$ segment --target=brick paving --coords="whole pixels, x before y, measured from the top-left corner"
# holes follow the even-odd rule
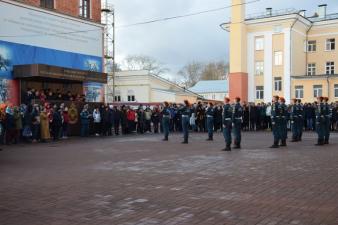
[[[181,135],[174,135],[168,143],[161,142],[161,136],[153,135],[105,138],[74,139],[56,143],[10,146],[0,153],[0,225],[114,225],[155,225],[197,224],[206,225],[213,224],[238,225],[338,225],[338,134],[332,134],[332,145],[323,147],[314,147],[315,135],[311,133],[306,133],[302,144],[292,143],[286,148],[272,150],[268,148],[272,138],[270,133],[261,132],[243,133],[243,149],[230,152],[221,152],[224,142],[221,135],[217,134],[213,143],[205,142],[206,134],[194,134],[190,145],[180,145]]]

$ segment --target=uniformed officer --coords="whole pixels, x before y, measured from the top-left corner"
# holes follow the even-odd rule
[[[182,144],[188,144],[189,130],[190,118],[191,114],[191,110],[190,103],[186,100],[184,101],[184,105],[181,109],[182,115],[182,127],[184,135],[184,142],[183,140]]]
[[[279,104],[278,99],[279,101],[279,96],[274,96],[272,101],[271,112],[271,118],[272,130],[274,139],[274,143],[273,144],[270,148],[279,148],[279,140],[281,139],[280,134],[280,128],[279,124],[280,116]]]
[[[235,103],[233,107],[233,113],[232,118],[233,126],[234,144],[234,149],[240,149],[241,147],[241,130],[243,115],[243,109],[240,103],[240,100],[242,100],[238,97],[235,98]]]
[[[287,134],[288,130],[287,127],[288,115],[288,111],[287,107],[285,103],[285,99],[282,97],[280,97],[279,100],[279,106],[280,116],[279,121],[280,137],[281,141],[280,146],[285,147],[286,145]]]
[[[298,132],[299,130],[298,137],[298,141],[302,141],[302,138],[304,126],[304,120],[305,114],[304,109],[301,103],[301,99],[299,99],[297,100],[298,108]]]
[[[292,134],[292,138],[291,142],[297,142],[298,140],[299,135],[298,118],[298,111],[299,111],[298,107],[298,103],[297,99],[292,99],[290,112],[291,130]]]
[[[226,148],[222,150],[224,151],[231,151],[231,147],[232,139],[231,135],[232,129],[232,115],[233,110],[231,105],[230,104],[230,99],[226,97],[224,100],[225,103],[223,107],[223,114],[222,118],[223,122],[223,134],[226,144]]]
[[[213,103],[210,102],[208,105],[208,106],[206,110],[207,123],[208,137],[207,141],[213,141],[214,122],[214,118],[215,112],[214,108]]]
[[[324,103],[324,107],[325,125],[324,142],[324,144],[329,144],[330,133],[330,129],[332,116],[332,109],[328,103],[329,99],[328,97],[324,97],[323,99]]]
[[[324,145],[325,126],[325,114],[324,116],[325,110],[324,108],[325,106],[323,102],[323,97],[319,97],[317,98],[316,115],[316,130],[318,137],[317,146],[321,146]]]
[[[168,141],[169,132],[170,122],[170,113],[169,104],[168,102],[164,102],[164,107],[162,111],[162,124],[164,135],[164,137],[163,141]]]

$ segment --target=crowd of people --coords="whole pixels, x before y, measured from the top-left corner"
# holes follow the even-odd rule
[[[84,102],[86,98],[85,99],[86,96],[82,94],[75,94],[70,91],[65,92],[61,92],[60,89],[53,90],[49,88],[45,89],[37,90],[33,88],[28,88],[24,94],[23,92],[23,102],[25,105],[29,105],[33,102],[31,101],[38,102],[44,104],[47,102],[52,101],[73,101]]]
[[[91,110],[87,104],[79,111],[80,134],[83,138],[91,135],[100,136],[124,135],[134,133],[142,134],[147,133],[164,133],[164,140],[168,140],[169,132],[184,132],[184,143],[188,143],[188,131],[208,133],[208,140],[212,140],[213,133],[219,131],[224,132],[225,136],[231,136],[224,130],[229,121],[239,137],[239,131],[253,131],[274,130],[274,103],[261,103],[257,104],[251,103],[242,103],[237,99],[232,105],[227,99],[224,104],[216,104],[199,102],[191,105],[187,102],[181,104],[171,103],[155,106],[143,106],[133,107],[125,105],[120,106],[103,104]],[[38,91],[31,89],[26,92],[25,104],[19,106],[1,105],[0,110],[0,143],[9,145],[21,142],[43,142],[68,138],[70,124],[68,110],[64,103],[54,104],[47,103],[51,100],[74,100],[74,96],[70,93],[63,95],[58,91],[54,93],[48,90]],[[298,102],[301,110],[300,120],[302,125],[301,130],[316,130],[318,103],[304,103]],[[337,131],[338,103],[331,103],[330,107],[331,113],[329,127],[330,131]],[[285,107],[285,128],[293,131],[293,103]],[[234,110],[235,118],[225,120],[228,111]],[[235,147],[240,147],[240,137],[235,143]],[[34,103],[34,98],[39,98],[39,104]],[[47,93],[49,97],[41,99]],[[240,110],[238,116],[236,110]]]

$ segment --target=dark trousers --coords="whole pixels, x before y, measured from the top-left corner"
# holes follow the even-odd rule
[[[119,121],[115,121],[114,124],[114,129],[115,135],[119,135],[120,124]]]
[[[52,127],[52,131],[53,139],[54,141],[59,139],[60,127],[61,129],[61,127],[57,125],[53,125]]]
[[[101,134],[101,123],[94,123],[94,130],[95,134]]]
[[[234,121],[233,133],[234,135],[234,143],[236,146],[240,146],[241,142],[241,120],[236,120],[238,121]]]
[[[189,124],[190,120],[188,116],[182,116],[182,126],[184,137],[184,141],[187,142],[188,142],[189,132]]]
[[[213,134],[214,118],[212,117],[207,117],[207,126],[208,132],[208,136],[211,140],[213,138]]]
[[[167,139],[169,135],[170,120],[169,117],[163,117],[162,121],[162,125],[164,134],[164,138]]]
[[[151,129],[151,120],[145,120],[145,132],[150,131],[148,132],[152,132]]]
[[[230,120],[228,121],[226,121],[223,127],[223,134],[226,144],[227,147],[230,147],[232,142],[232,138],[231,134],[232,130],[232,125]]]

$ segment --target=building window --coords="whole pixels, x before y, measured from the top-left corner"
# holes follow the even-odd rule
[[[212,100],[215,100],[216,99],[216,95],[214,94],[212,94]]]
[[[334,87],[334,94],[335,98],[338,98],[338,84],[335,84]]]
[[[54,0],[40,0],[40,6],[44,8],[53,9],[54,9]]]
[[[128,102],[135,102],[135,94],[133,90],[128,90],[128,97],[127,95]]]
[[[328,75],[335,74],[335,67],[334,62],[326,62],[326,74]]]
[[[314,85],[313,88],[314,97],[316,98],[322,96],[322,85]]]
[[[329,51],[335,50],[335,38],[330,38],[332,39],[327,39],[326,42],[326,50]]]
[[[302,99],[304,96],[304,91],[303,86],[295,86],[295,97],[298,99]]]
[[[90,12],[91,14],[90,10],[91,6],[90,8],[90,0],[80,0],[79,5],[79,15],[82,17],[86,18],[90,18]]]
[[[307,75],[310,76],[316,75],[316,64],[314,63],[309,63],[307,69]]]
[[[256,86],[256,99],[262,100],[263,98],[264,100],[264,87],[262,86]]]
[[[274,80],[274,90],[277,91],[282,91],[282,78],[280,77],[275,77]]]
[[[257,51],[264,50],[264,38],[256,38],[255,41],[255,50]]]
[[[315,52],[316,50],[316,41],[308,41],[307,47],[307,51],[310,52]]]
[[[121,96],[120,95],[116,95],[115,97],[114,95],[114,101],[117,102],[121,102]]]
[[[281,51],[276,51],[274,54],[274,64],[275,66],[279,66],[283,65],[283,52]]]
[[[263,75],[264,73],[264,62],[262,61],[258,61],[254,64],[256,64],[255,67],[256,67],[255,70],[255,74],[258,75]]]

